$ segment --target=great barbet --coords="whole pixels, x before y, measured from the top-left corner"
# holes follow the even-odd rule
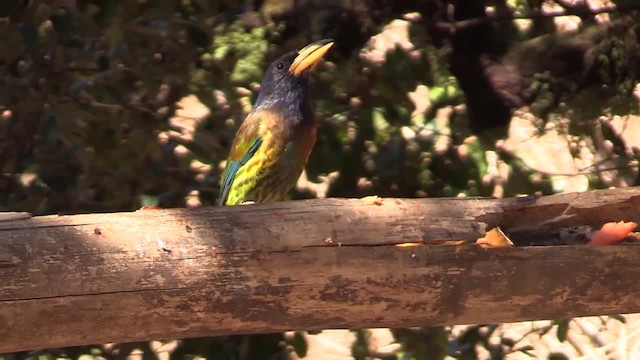
[[[259,93],[253,108],[238,129],[230,151],[222,177],[220,195],[218,201],[219,205],[235,205],[251,203],[261,203],[285,200],[286,195],[294,185],[305,167],[316,140],[316,126],[308,92],[308,73],[323,57],[332,46],[334,42],[328,38],[310,44],[298,51],[293,51],[283,55],[270,64],[266,71]]]

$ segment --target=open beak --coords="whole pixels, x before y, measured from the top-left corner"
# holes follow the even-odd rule
[[[332,46],[334,43],[332,39],[323,39],[310,44],[301,49],[291,65],[289,69],[289,73],[297,76],[306,70],[311,68],[318,63]]]

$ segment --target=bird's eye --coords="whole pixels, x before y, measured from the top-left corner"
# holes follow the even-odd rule
[[[276,65],[277,70],[282,70],[284,67],[284,63],[281,62]]]

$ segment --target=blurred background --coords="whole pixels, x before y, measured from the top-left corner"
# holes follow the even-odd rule
[[[319,138],[307,167],[289,198],[360,197],[371,195],[399,197],[512,196],[519,194],[543,194],[640,185],[640,20],[638,0],[248,0],[4,0],[0,12],[0,211],[28,211],[36,215],[132,211],[144,206],[191,207],[214,205],[218,193],[220,176],[235,130],[253,106],[266,65],[275,57],[325,37],[337,42],[310,79]],[[128,344],[107,344],[0,355],[2,359],[100,358],[105,359],[503,359],[640,358],[640,321],[635,314],[520,323],[405,329],[363,329],[190,339],[174,339]]]

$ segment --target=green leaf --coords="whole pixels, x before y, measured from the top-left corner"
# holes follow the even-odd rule
[[[385,130],[389,127],[389,123],[387,122],[385,114],[384,109],[383,109],[379,107],[375,107],[373,110],[372,115],[372,119],[374,128],[377,133]]]
[[[566,340],[568,332],[568,328],[569,322],[571,320],[558,320],[557,323],[558,326],[557,331],[557,337],[559,341],[563,342]]]
[[[142,207],[143,206],[158,206],[159,201],[159,197],[158,196],[144,195],[140,195],[139,198]]]
[[[561,353],[554,352],[554,353],[549,354],[548,359],[549,360],[567,360],[569,359],[565,354]]]
[[[429,89],[429,99],[432,103],[442,101],[446,95],[447,90],[444,87],[440,86],[434,86]]]
[[[476,139],[477,140],[467,142],[466,145],[467,145],[468,153],[473,162],[476,164],[478,171],[479,178],[481,178],[488,173],[488,165],[485,154],[485,150],[480,142]]]
[[[618,314],[615,314],[607,316],[618,321],[622,323],[626,323],[626,320],[622,315]]]
[[[292,342],[292,344],[296,353],[298,357],[303,358],[306,356],[308,350],[308,346],[303,332],[297,331],[294,334],[294,338]]]

